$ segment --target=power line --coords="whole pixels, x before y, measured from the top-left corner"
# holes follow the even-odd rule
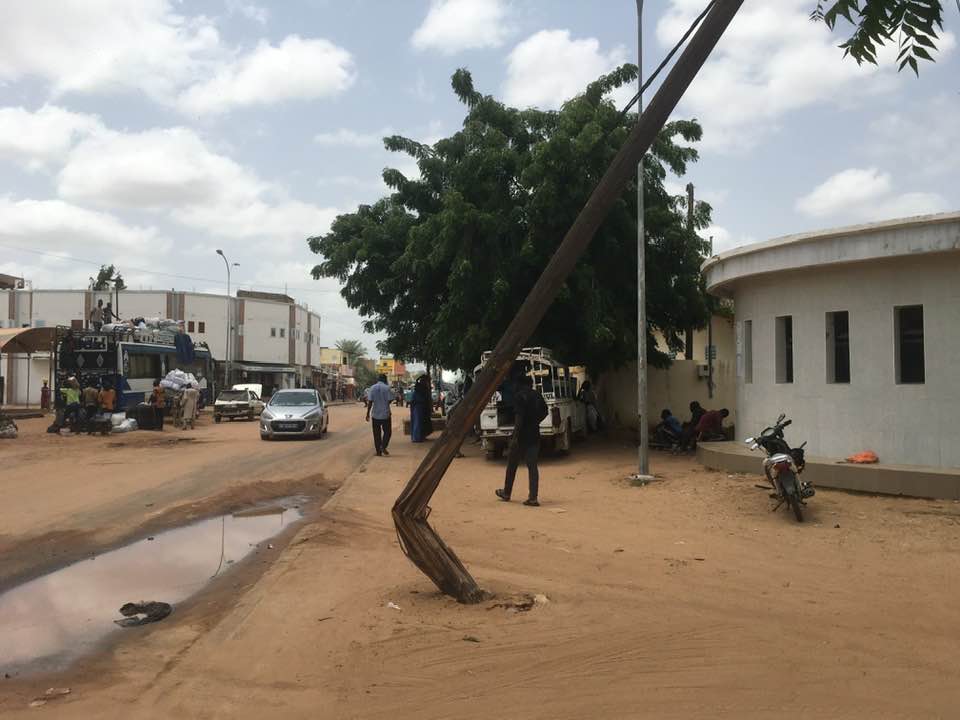
[[[0,242],[0,247],[37,255],[51,257],[72,262],[85,264],[99,268],[106,264],[99,262],[61,253],[31,249]],[[146,274],[196,282],[202,282],[225,286],[226,282],[222,280],[170,273],[127,266],[122,269],[126,271],[138,272]],[[338,292],[333,290],[312,289],[287,286],[276,286],[250,281],[238,281],[238,286],[244,285],[254,287],[289,290],[306,293],[323,294],[329,294]]]
[[[647,80],[643,84],[640,89],[621,112],[621,120],[628,112],[639,100],[642,94],[648,88],[679,50],[709,12],[715,3],[715,0],[710,0],[703,11],[692,23],[680,39],[669,52]]]

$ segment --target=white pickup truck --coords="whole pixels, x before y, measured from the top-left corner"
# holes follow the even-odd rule
[[[585,436],[587,431],[585,405],[577,399],[577,381],[566,366],[553,359],[551,351],[545,348],[535,347],[523,349],[515,362],[511,377],[523,372],[533,378],[535,389],[541,393],[548,407],[548,415],[540,424],[541,441],[554,451],[569,452],[574,435]],[[508,378],[493,395],[482,412],[480,420],[481,442],[488,459],[501,458],[514,431],[513,384]],[[487,361],[492,352],[488,351],[482,355],[481,366]]]

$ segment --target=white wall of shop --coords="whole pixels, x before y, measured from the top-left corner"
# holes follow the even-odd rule
[[[960,444],[957,440],[955,417],[960,398],[960,377],[957,366],[960,350],[960,256],[921,256],[821,269],[812,277],[801,272],[754,280],[737,288],[735,297],[738,331],[742,333],[743,321],[751,321],[752,382],[746,382],[746,367],[738,382],[739,436],[758,433],[782,411],[794,420],[788,438],[798,443],[807,439],[812,455],[842,458],[863,450],[872,450],[888,463],[960,467]],[[922,384],[899,384],[896,377],[895,308],[914,305],[923,305],[925,380]],[[838,311],[849,312],[850,383],[829,383],[827,374],[826,314]],[[793,383],[777,382],[776,357],[776,317],[793,317],[794,376]]]
[[[242,360],[253,362],[270,363],[281,365],[289,365],[289,305],[282,303],[249,298],[244,298],[244,317],[242,331],[244,340]]]

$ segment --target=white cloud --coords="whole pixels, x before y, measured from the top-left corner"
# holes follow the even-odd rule
[[[376,132],[364,133],[347,128],[341,128],[331,132],[318,133],[314,138],[315,143],[326,146],[340,146],[362,148],[383,147],[383,138],[398,133],[388,126]]]
[[[231,200],[235,202],[250,201],[258,197],[266,186],[233,160],[212,152],[195,132],[187,128],[175,127],[134,133],[108,131],[86,139],[74,148],[59,176],[58,189],[60,195],[67,199],[110,207],[150,209],[173,208],[185,205],[209,205]]]
[[[212,151],[195,132],[187,128],[178,127],[133,133],[105,132],[83,141],[71,152],[59,178],[58,187],[61,197],[104,207],[137,210],[166,211],[174,221],[214,236],[242,239],[270,239],[272,252],[289,252],[294,249],[293,242],[326,229],[338,211],[291,199],[283,187],[266,181],[230,158]]]
[[[521,107],[537,106],[546,109],[556,109],[565,101],[583,91],[588,83],[627,61],[627,50],[620,45],[605,53],[601,51],[599,41],[594,38],[572,39],[569,30],[542,30],[521,42],[512,50],[507,59],[507,75],[503,91],[505,103]],[[634,93],[622,89],[624,97]]]
[[[115,217],[106,213],[93,211],[57,200],[17,200],[7,197],[0,197],[0,217],[4,218],[0,226],[0,239],[16,245],[33,249],[74,251],[79,248],[89,248],[91,252],[123,250],[133,252],[162,251],[170,245],[161,238],[155,229],[126,225]]]
[[[177,103],[184,112],[200,115],[222,113],[236,107],[270,104],[293,99],[313,99],[337,95],[351,86],[355,80],[354,60],[348,51],[324,39],[305,39],[292,35],[287,37],[276,47],[263,40],[253,51],[219,67],[213,76],[191,86],[181,94]]]
[[[219,34],[209,20],[202,17],[188,18],[175,14],[168,0],[32,0],[4,3],[3,21],[0,25],[0,82],[33,77],[48,81],[55,97],[70,92],[142,92],[155,99],[170,97],[175,89],[198,73],[221,52]]]
[[[943,93],[921,104],[904,104],[903,110],[881,116],[869,126],[866,146],[868,154],[880,161],[894,164],[909,176],[929,180],[955,176],[960,170],[960,101],[955,94]]]
[[[71,112],[55,106],[45,105],[35,112],[31,112],[21,107],[10,107],[0,108],[0,160],[10,160],[31,170],[39,170],[63,159],[72,145],[78,138],[101,130],[103,126],[97,116]]]
[[[432,0],[427,16],[411,37],[411,43],[418,50],[434,49],[446,54],[454,54],[464,50],[501,46],[511,31],[509,24],[509,10],[505,0]]]
[[[685,95],[680,106],[680,113],[697,117],[704,125],[703,147],[734,152],[752,147],[766,135],[777,130],[781,118],[798,109],[820,104],[851,106],[870,96],[890,91],[899,84],[894,62],[896,47],[880,48],[880,67],[867,64],[859,66],[836,47],[839,41],[823,24],[809,21],[810,0],[778,0],[772,3],[746,4],[734,19],[718,46]],[[664,47],[672,46],[703,7],[697,0],[672,0],[670,7],[657,24],[657,37]],[[941,51],[950,52],[954,38],[945,32]]]
[[[894,190],[894,183],[891,174],[873,168],[850,168],[834,174],[796,202],[796,209],[803,214],[816,218],[831,218],[841,221],[851,221],[860,220],[873,221],[938,212],[946,208],[946,201],[937,193],[911,191],[897,194]]]
[[[227,9],[230,14],[240,14],[250,20],[263,25],[267,23],[270,14],[268,9],[250,2],[244,2],[241,0],[227,0]]]

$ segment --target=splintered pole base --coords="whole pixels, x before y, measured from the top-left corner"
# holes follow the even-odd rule
[[[394,505],[393,516],[402,550],[414,564],[435,583],[440,590],[463,603],[479,603],[485,595],[454,553],[440,538],[428,523],[429,502],[467,434],[496,388],[503,382],[523,345],[533,333],[614,204],[632,179],[639,163],[742,4],[743,0],[715,0],[712,8],[620,149],[492,353],[471,389],[452,414],[442,435],[427,454]]]
[[[411,518],[394,509],[393,516],[399,540],[403,551],[418,568],[433,581],[441,591],[462,603],[469,604],[479,603],[488,597],[488,594],[479,588],[476,582],[453,551],[447,546],[430,525],[425,517]]]

